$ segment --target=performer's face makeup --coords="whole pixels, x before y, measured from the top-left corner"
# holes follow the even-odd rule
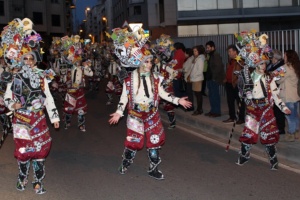
[[[266,63],[262,63],[258,65],[256,69],[256,72],[260,74],[264,74],[266,69]]]
[[[22,59],[24,60],[24,64],[26,65],[30,65],[28,66],[33,67],[35,63],[34,61],[34,57],[31,55],[27,55]]]
[[[150,72],[152,67],[152,60],[153,59],[149,58],[145,60],[142,66],[142,71],[140,72]]]

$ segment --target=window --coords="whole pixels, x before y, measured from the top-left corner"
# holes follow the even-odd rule
[[[243,31],[247,30],[249,31],[253,29],[259,32],[259,23],[257,22],[254,22],[250,23],[242,23],[222,24],[212,24],[202,25],[178,26],[178,37],[195,36],[215,35],[228,34],[232,34]]]
[[[51,0],[51,3],[57,3],[58,5],[59,1],[60,0]]]
[[[208,10],[217,9],[217,0],[209,0],[211,1],[203,0],[197,0],[197,10]]]
[[[233,1],[235,0],[218,0],[218,9],[233,9],[234,8],[233,5]]]
[[[134,6],[134,15],[141,15],[141,6]]]
[[[219,34],[230,34],[234,33],[239,32],[238,29],[238,24],[236,23],[234,24],[220,24],[219,27]]]
[[[188,36],[197,36],[197,25],[192,25],[190,26],[178,26],[178,35],[179,37]]]
[[[278,7],[279,5],[278,4],[278,0],[260,0],[259,3],[259,7]]]
[[[243,0],[243,8],[253,8],[258,7],[258,0]]]
[[[179,11],[185,11],[192,10],[196,10],[196,0],[183,0],[185,1],[180,0],[182,1],[177,1],[178,12]]]
[[[218,35],[218,25],[216,24],[212,24],[208,25],[198,25],[198,35]]]
[[[239,23],[239,32],[247,30],[249,31],[253,29],[257,31],[258,33],[259,31],[259,24],[258,22],[254,22],[252,23]]]
[[[43,16],[42,12],[33,12],[33,23],[37,25],[43,25]]]
[[[52,26],[60,27],[61,26],[60,19],[60,15],[52,15]]]
[[[280,6],[293,6],[293,0],[280,0]]]
[[[0,1],[0,16],[4,16],[5,15],[4,8],[4,1]]]

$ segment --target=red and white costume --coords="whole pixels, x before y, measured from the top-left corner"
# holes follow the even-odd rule
[[[92,76],[93,74],[92,70],[88,67],[85,67],[74,65],[71,71],[68,71],[66,78],[67,90],[67,92],[64,103],[64,107],[63,111],[65,115],[65,127],[66,129],[69,125],[70,127],[71,118],[73,114],[77,114],[78,116],[78,126],[80,130],[85,131],[85,120],[84,115],[86,114],[87,110],[87,105],[85,97],[84,88],[85,81],[84,79],[84,75],[88,76]]]
[[[125,79],[123,86],[123,90],[118,107],[116,112],[123,116],[123,112],[125,109],[125,107],[128,103],[127,133],[127,137],[125,141],[125,146],[133,150],[139,150],[143,148],[144,137],[148,138],[147,139],[146,148],[156,148],[160,147],[164,144],[165,140],[165,135],[164,131],[159,114],[158,109],[159,102],[160,98],[162,98],[177,105],[178,105],[179,98],[173,96],[166,92],[161,84],[164,78],[156,74],[146,77],[146,81],[149,89],[149,93],[150,97],[146,97],[143,85],[140,81],[140,86],[138,89],[139,79],[139,75],[138,70],[134,70],[129,77]]]

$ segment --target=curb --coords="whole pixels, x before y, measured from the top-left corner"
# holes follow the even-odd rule
[[[182,110],[178,109],[176,111],[176,128],[216,144],[224,147],[224,152],[225,150],[229,139],[229,135],[231,132],[234,124],[223,124],[222,121],[202,116],[192,116],[189,112],[188,114]],[[300,149],[300,143],[294,142],[280,142],[276,145],[277,149],[277,154],[279,162],[279,167],[300,174],[300,160],[297,154]],[[264,146],[259,143],[252,146],[251,153],[251,157],[267,163],[269,163],[269,159],[267,154],[266,154]],[[239,133],[241,133],[243,129],[243,126],[235,126],[230,145],[229,150],[233,150],[237,152],[237,159],[238,157],[238,151],[240,150]],[[168,123],[167,113],[164,110],[160,108],[162,121],[165,123]]]

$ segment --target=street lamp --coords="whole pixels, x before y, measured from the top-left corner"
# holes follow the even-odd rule
[[[102,32],[101,30],[102,33],[101,38],[101,42],[106,41],[107,37],[106,37],[107,23],[107,19],[104,15],[102,18]]]
[[[71,4],[69,8],[72,9],[76,9],[76,6],[72,1]]]

